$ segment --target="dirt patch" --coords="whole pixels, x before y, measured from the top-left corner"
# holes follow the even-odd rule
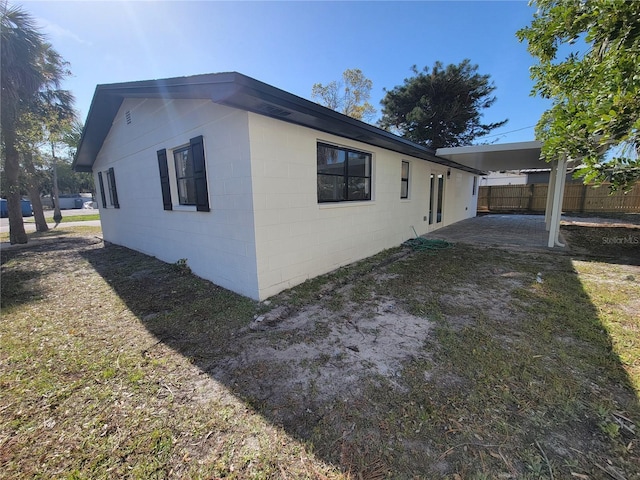
[[[391,379],[399,376],[404,361],[424,357],[423,345],[433,325],[429,320],[409,314],[392,300],[380,298],[364,306],[350,302],[338,311],[332,311],[325,307],[316,305],[307,306],[287,318],[274,323],[268,320],[270,328],[261,330],[259,334],[249,333],[239,338],[236,346],[242,353],[237,356],[224,358],[211,373],[226,382],[235,377],[238,370],[251,370],[260,365],[269,365],[269,375],[260,374],[264,381],[255,381],[255,388],[247,387],[245,394],[258,397],[267,395],[273,403],[280,403],[279,392],[289,393],[295,391],[304,396],[312,395],[316,402],[329,401],[348,392],[352,394],[357,390],[363,379],[372,375]],[[282,375],[282,369],[286,369],[286,375]]]

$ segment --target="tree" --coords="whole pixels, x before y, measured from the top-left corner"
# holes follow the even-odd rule
[[[312,88],[312,98],[319,99],[321,104],[355,119],[365,121],[370,120],[375,116],[376,112],[375,108],[368,102],[372,88],[372,81],[364,76],[360,69],[348,69],[343,72],[341,81],[333,81],[325,86],[319,83],[314,84]]]
[[[382,117],[379,124],[382,128],[395,131],[405,138],[433,149],[469,145],[477,138],[486,135],[494,129],[503,126],[508,120],[486,124],[481,122],[482,110],[490,107],[497,100],[492,94],[496,87],[490,81],[490,76],[478,74],[478,66],[465,59],[458,65],[451,64],[445,67],[438,60],[430,70],[427,66],[421,72],[413,65],[414,76],[404,80],[404,84],[387,91],[382,101]]]
[[[52,158],[51,162],[44,161],[45,156],[40,154],[45,147],[51,148],[62,139],[62,143],[66,146],[65,136],[69,136],[75,127],[75,113],[72,107],[73,100],[68,92],[61,90],[42,92],[25,107],[16,124],[17,136],[17,148],[21,155],[23,171],[31,200],[36,227],[36,231],[43,232],[48,230],[40,197],[44,185],[41,172],[48,164],[52,165],[54,180],[48,183],[52,185],[51,190],[55,190],[56,159]],[[53,215],[58,223],[61,219],[59,207]],[[39,168],[36,170],[36,162]]]
[[[577,173],[584,176],[585,183],[612,181],[612,190],[629,187],[640,178],[640,2],[621,0],[536,0],[537,11],[530,25],[516,32],[520,41],[527,41],[529,51],[538,61],[530,70],[535,83],[532,94],[553,100],[551,108],[543,114],[536,127],[536,137],[543,142],[542,155],[547,161],[564,157],[570,160],[579,160],[583,166]],[[572,52],[562,61],[557,60],[559,48],[582,49]]]
[[[27,116],[33,113],[35,107],[39,102],[56,104],[56,98],[71,98],[67,91],[64,96],[60,87],[60,81],[69,74],[66,64],[38,30],[33,18],[20,7],[11,7],[5,2],[0,5],[1,48],[1,99],[2,107],[1,114],[2,148],[6,181],[11,243],[27,243],[20,207],[20,128]]]

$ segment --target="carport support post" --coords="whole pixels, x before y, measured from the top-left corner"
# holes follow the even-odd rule
[[[554,183],[553,194],[553,201],[549,234],[548,247],[552,248],[556,246],[564,247],[564,244],[560,243],[558,238],[559,234],[560,219],[562,211],[562,206],[564,194],[564,189],[566,178],[566,159],[564,157],[557,161],[556,176]]]
[[[550,231],[551,223],[551,215],[553,204],[553,199],[555,187],[557,176],[557,170],[558,162],[554,161],[551,165],[546,201],[545,214],[545,221],[546,231]]]

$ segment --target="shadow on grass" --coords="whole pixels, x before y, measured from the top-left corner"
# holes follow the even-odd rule
[[[54,287],[54,285],[43,284],[40,279],[51,273],[51,269],[40,264],[35,268],[26,271],[20,267],[20,259],[25,256],[60,256],[60,265],[64,265],[63,258],[72,249],[82,248],[101,241],[96,238],[70,236],[68,231],[63,230],[29,234],[30,243],[11,246],[0,251],[0,266],[2,280],[0,284],[1,291],[0,304],[3,309],[17,306],[39,300],[43,297],[44,290]]]
[[[595,226],[564,225],[560,228],[565,238],[569,243],[574,254],[596,259],[605,260],[610,263],[629,265],[640,265],[640,227],[613,227],[605,225]]]
[[[599,477],[640,474],[635,426],[640,420],[640,410],[632,384],[611,336],[585,289],[569,257],[550,254],[525,254],[458,246],[435,256],[417,252],[373,271],[357,265],[275,297],[271,306],[297,305],[273,323],[256,329],[252,318],[265,307],[193,276],[184,267],[166,264],[119,246],[87,250],[83,255],[155,337],[191,361],[272,422],[308,445],[318,457],[360,478],[451,478],[495,478],[501,475],[522,478],[571,478],[572,474]],[[366,353],[383,333],[394,330],[394,318],[378,308],[384,303],[391,312],[405,311],[416,325],[429,323],[429,334],[416,343],[405,343],[402,363],[374,369]],[[356,330],[362,339],[347,345],[329,334],[339,324],[341,333]],[[285,362],[278,352],[296,347],[301,356]],[[360,375],[354,375],[353,365],[361,365]],[[303,353],[317,349],[315,358]],[[535,281],[538,272],[542,273],[543,283]],[[355,355],[357,362],[347,363]]]

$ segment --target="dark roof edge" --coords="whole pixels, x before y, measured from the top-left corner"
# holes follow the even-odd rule
[[[352,118],[313,102],[237,72],[219,73],[109,84],[101,84],[96,87],[76,156],[71,166],[77,171],[92,171],[92,165],[111,127],[114,118],[124,98],[162,98],[209,99],[216,103],[238,108],[346,138],[377,146],[442,165],[476,174],[483,172],[437,156],[433,150],[361,121]]]

